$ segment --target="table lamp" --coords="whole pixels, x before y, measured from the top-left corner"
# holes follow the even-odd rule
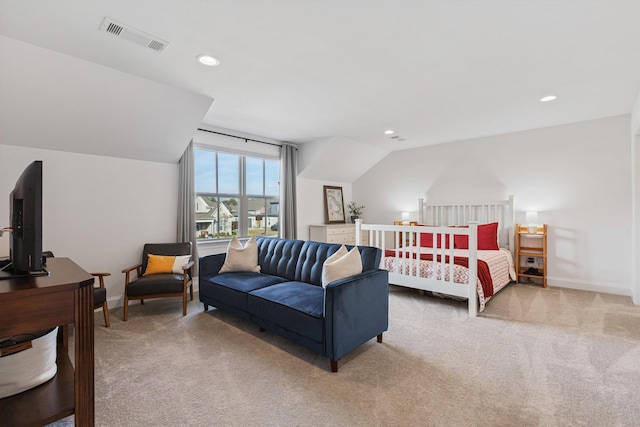
[[[528,226],[528,232],[531,233],[536,233],[537,231],[538,212],[534,211],[527,211],[525,215],[525,221],[527,222]]]
[[[402,212],[401,216],[403,225],[407,225],[409,224],[409,220],[410,216],[409,212]]]

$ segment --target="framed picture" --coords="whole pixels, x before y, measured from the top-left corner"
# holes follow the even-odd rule
[[[325,223],[330,224],[345,223],[345,216],[342,187],[328,186],[323,187],[324,192],[325,212]]]

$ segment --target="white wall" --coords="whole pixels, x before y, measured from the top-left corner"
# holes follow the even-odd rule
[[[632,169],[633,217],[634,242],[632,250],[632,258],[636,260],[636,264],[632,279],[633,283],[632,287],[634,303],[640,305],[640,261],[637,261],[640,256],[640,93],[639,93],[633,108],[631,116],[631,149],[632,153],[631,158]]]
[[[175,242],[177,230],[178,165],[107,157],[4,145],[0,145],[0,223],[3,227],[9,225],[9,195],[17,179],[27,165],[35,160],[43,160],[43,250],[52,250],[57,257],[69,257],[88,272],[108,272],[112,275],[105,279],[110,306],[121,305],[124,288],[124,277],[122,269],[140,262],[143,243]],[[6,247],[9,236],[5,234],[2,245]]]
[[[366,221],[388,223],[399,218],[402,210],[417,211],[417,198],[424,197],[433,201],[496,200],[513,193],[516,197],[517,221],[524,221],[524,210],[539,210],[539,221],[550,225],[549,240],[548,281],[551,285],[631,295],[632,272],[635,262],[632,258],[631,176],[629,130],[631,125],[629,115],[421,148],[392,153],[353,184],[353,196],[366,206]]]
[[[323,180],[329,175],[334,181],[351,183],[387,155],[390,151],[344,137],[331,137],[302,144],[298,151],[298,173],[301,178],[312,180]],[[357,162],[352,161],[357,158]]]
[[[640,129],[637,129],[632,136],[632,155],[631,159],[632,167],[632,181],[633,203],[632,215],[633,219],[634,241],[631,253],[633,260],[636,260],[635,270],[633,272],[632,279],[633,283],[632,287],[634,303],[640,305],[640,261],[638,260],[640,257]]]
[[[351,199],[366,206],[362,216],[366,222],[390,222],[399,218],[402,211],[411,211],[415,219],[418,196],[434,200],[497,199],[515,193],[519,221],[524,221],[524,210],[540,210],[540,220],[550,224],[549,253],[549,285],[572,287],[630,295],[633,266],[631,256],[631,177],[629,131],[631,124],[628,116],[624,116],[392,153],[354,183],[298,178],[298,239],[308,239],[308,225],[324,223],[323,185],[343,186],[345,206]],[[9,225],[8,196],[19,174],[33,160],[44,160],[44,249],[73,259],[88,271],[106,271],[112,274],[107,280],[110,305],[121,305],[124,282],[123,268],[139,262],[142,245],[146,242],[176,241],[178,165],[0,145],[0,226]],[[0,255],[8,239],[6,234],[0,241]]]

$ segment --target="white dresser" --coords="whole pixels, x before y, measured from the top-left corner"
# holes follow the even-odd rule
[[[328,225],[309,225],[309,240],[330,243],[353,245],[355,244],[355,224],[332,224]],[[361,241],[359,245],[363,246],[368,244],[368,230],[362,230],[361,235]]]

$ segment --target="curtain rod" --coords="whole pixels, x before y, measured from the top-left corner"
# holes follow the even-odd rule
[[[224,133],[205,129],[199,128],[197,130],[221,135],[230,137],[244,140],[246,142],[250,141],[279,147],[282,147],[282,145],[294,145],[292,144],[280,144],[262,141],[257,140],[249,138]]]

